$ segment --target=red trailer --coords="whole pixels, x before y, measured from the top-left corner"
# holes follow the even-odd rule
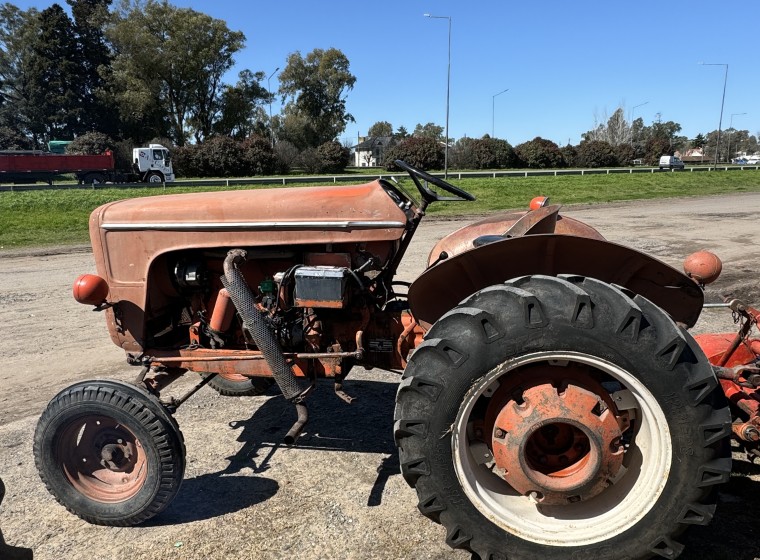
[[[65,174],[74,174],[79,182],[90,183],[101,183],[115,179],[115,158],[112,152],[108,151],[100,155],[84,155],[54,154],[38,151],[5,151],[0,153],[0,183],[14,183],[44,181],[51,183],[54,176]]]

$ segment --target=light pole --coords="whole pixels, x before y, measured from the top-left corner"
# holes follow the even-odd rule
[[[634,140],[634,121],[635,109],[639,107],[643,106],[649,103],[649,101],[647,101],[640,104],[633,106],[631,110],[631,145],[633,148]]]
[[[716,152],[715,163],[716,167],[718,163],[719,152],[722,121],[727,81],[728,65],[727,63],[710,63],[700,62],[699,65],[723,66],[725,67],[724,82],[723,92],[721,106],[717,139]]]
[[[446,126],[445,163],[445,167],[444,171],[446,180],[448,177],[448,161],[449,139],[449,110],[451,62],[451,26],[452,20],[451,16],[438,16],[427,13],[423,15],[428,18],[439,19],[448,19],[448,57],[447,80],[446,107]]]
[[[492,133],[491,137],[494,138],[495,136],[495,98],[500,95],[509,91],[509,88],[506,89],[492,96]]]
[[[268,85],[267,89],[269,96],[269,107],[270,127],[270,131],[272,147],[274,149],[275,144],[275,140],[272,119],[272,97],[270,81],[274,74],[280,70],[278,66],[267,78]]]
[[[732,123],[734,115],[735,116],[744,115],[748,114],[745,112],[741,113],[735,113],[731,114],[730,121],[729,131],[730,131],[729,135],[728,148],[728,156],[729,162],[730,164],[731,156],[730,146],[731,144],[731,139],[733,132],[733,127]]]

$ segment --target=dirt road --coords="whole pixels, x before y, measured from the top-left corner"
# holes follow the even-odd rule
[[[31,445],[35,422],[47,402],[58,390],[79,379],[105,377],[129,380],[136,374],[107,336],[103,318],[71,299],[71,283],[78,274],[94,269],[88,252],[0,254],[0,385],[0,475],[8,489],[0,510],[0,527],[7,543],[32,548],[38,560],[284,558],[468,558],[444,545],[444,531],[417,513],[415,493],[401,479],[392,436],[392,418],[397,376],[383,371],[352,372],[346,389],[359,399],[350,407],[332,395],[327,382],[312,399],[310,422],[296,449],[278,444],[294,419],[294,412],[279,397],[222,398],[206,387],[178,411],[177,417],[187,442],[188,464],[181,492],[167,511],[142,527],[109,528],[90,526],[64,511],[45,491],[34,468]],[[562,213],[594,224],[608,239],[640,248],[677,267],[689,252],[708,247],[724,259],[724,275],[707,295],[716,301],[719,293],[730,293],[760,303],[760,286],[755,273],[760,253],[754,242],[760,234],[760,194],[741,195],[567,208]],[[745,518],[760,502],[760,468],[741,461],[736,468],[741,473],[720,491],[724,500],[712,525],[688,536],[688,549],[682,558],[727,558],[745,560],[760,557],[760,532],[755,515]],[[437,239],[472,220],[434,220],[424,223],[408,254],[402,276],[411,280],[422,270],[428,252]],[[695,331],[733,329],[727,311],[706,311]],[[744,534],[740,540],[725,538],[739,526]]]

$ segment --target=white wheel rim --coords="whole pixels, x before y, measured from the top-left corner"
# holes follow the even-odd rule
[[[568,547],[589,545],[610,539],[634,526],[651,510],[665,487],[671,466],[672,448],[670,433],[665,415],[653,394],[633,375],[616,365],[596,357],[575,352],[543,352],[531,354],[505,362],[480,379],[470,390],[461,406],[455,423],[452,444],[455,471],[463,489],[475,507],[486,517],[504,530],[523,539],[544,545]],[[627,469],[617,482],[589,501],[559,506],[540,506],[515,491],[483,465],[478,464],[471,453],[468,443],[468,421],[478,399],[485,394],[497,379],[520,367],[531,363],[548,361],[581,363],[595,368],[619,381],[636,399],[635,413],[638,430],[627,452],[624,464]]]

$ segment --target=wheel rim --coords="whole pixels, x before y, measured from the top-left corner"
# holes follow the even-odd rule
[[[151,183],[158,183],[162,182],[161,179],[162,178],[158,175],[153,174],[153,175],[150,176],[149,181]]]
[[[457,416],[452,441],[455,472],[466,494],[480,512],[507,532],[536,543],[557,546],[582,546],[606,540],[632,527],[653,507],[664,488],[671,466],[672,446],[666,418],[655,397],[634,375],[616,365],[593,356],[571,352],[543,352],[528,355],[503,363],[480,379],[466,395]]]
[[[94,501],[110,503],[125,501],[135,496],[145,484],[148,472],[146,452],[140,441],[131,430],[113,418],[101,415],[87,415],[70,421],[62,429],[55,445],[55,461],[60,465],[66,479],[81,494]]]

